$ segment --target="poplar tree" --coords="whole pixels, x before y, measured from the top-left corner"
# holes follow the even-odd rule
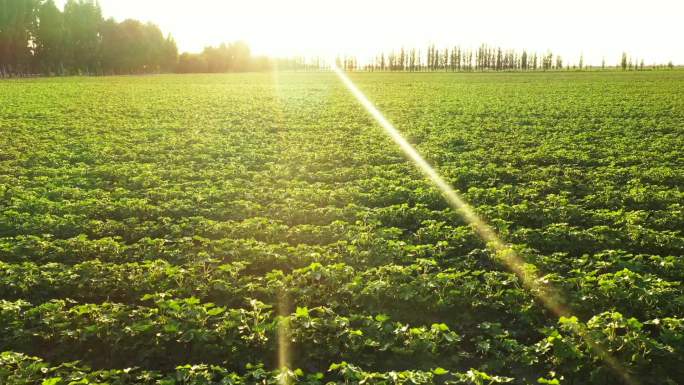
[[[32,0],[5,0],[0,2],[0,75],[24,74],[30,70],[30,67],[33,51],[29,44],[31,37],[30,33],[35,21],[35,9],[37,5],[36,1]]]
[[[527,70],[528,68],[528,56],[526,50],[523,50],[522,54],[521,55],[521,67],[523,70]]]
[[[405,52],[404,47],[401,47],[398,60],[399,61],[398,68],[399,71],[404,71],[406,66],[405,67],[406,60],[406,56]]]
[[[57,7],[53,0],[47,0],[39,5],[37,13],[37,25],[34,38],[36,64],[40,71],[46,74],[54,73],[59,74],[63,73],[64,69],[63,61],[64,43],[64,22],[62,13]]]
[[[98,52],[100,37],[99,32],[99,28],[103,21],[100,5],[92,0],[68,0],[64,8],[64,21],[66,38],[65,51],[68,63],[72,69],[79,73],[91,74],[96,73],[98,66]]]

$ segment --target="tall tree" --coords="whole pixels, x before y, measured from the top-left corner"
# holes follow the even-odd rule
[[[501,50],[500,46],[497,50],[495,62],[495,69],[498,71],[502,70],[503,60],[502,48]]]
[[[178,50],[176,42],[172,36],[169,33],[163,44],[161,52],[161,58],[160,67],[161,71],[165,72],[169,72],[174,71],[177,64],[178,58]],[[316,65],[319,67],[319,64]],[[318,57],[317,62],[318,64]]]
[[[90,74],[96,73],[99,67],[98,57],[99,55],[98,50],[100,43],[100,28],[103,21],[101,9],[98,3],[93,0],[68,0],[64,8],[64,21],[66,37],[65,51],[71,68],[76,72]]]
[[[102,65],[102,69],[105,74],[120,74],[125,73],[129,70],[128,66],[129,62],[127,58],[130,40],[123,29],[121,25],[111,18],[103,22],[100,29],[101,36],[100,57]]]
[[[38,5],[36,0],[0,0],[0,75],[22,74],[29,71],[33,53],[33,48],[30,43],[31,41],[31,32],[35,26],[35,9]]]
[[[417,54],[415,47],[410,50],[409,63],[409,70],[412,72],[416,70]]]
[[[406,62],[406,54],[404,48],[405,47],[401,47],[399,54],[398,60],[399,62],[398,66],[400,71],[404,71],[406,66],[405,64]]]
[[[38,68],[45,74],[60,74],[64,72],[64,46],[65,42],[64,37],[64,22],[62,12],[58,9],[53,0],[46,0],[39,5],[37,13],[38,18],[34,36],[35,52],[35,57]]]
[[[245,71],[249,70],[250,63],[251,59],[251,51],[248,45],[243,41],[239,41],[232,43],[228,46],[229,48],[232,61],[229,69],[232,71]]]

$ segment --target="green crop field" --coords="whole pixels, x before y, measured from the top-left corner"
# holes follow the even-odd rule
[[[684,71],[675,71],[552,73],[357,73],[349,76],[432,165],[519,254],[538,285],[529,291],[390,139],[332,73],[284,73],[5,80],[0,83],[0,353],[0,385],[127,384],[355,384],[684,384]],[[571,314],[561,317],[545,308],[539,298],[555,296]]]

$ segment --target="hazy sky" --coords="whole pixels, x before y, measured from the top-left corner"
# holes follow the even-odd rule
[[[440,45],[475,46],[483,42],[509,48],[525,48],[541,51],[551,49],[573,62],[584,52],[585,61],[599,64],[604,54],[609,64],[616,64],[623,50],[647,61],[684,63],[684,0],[492,0],[486,1],[404,0],[244,0],[240,1],[212,0],[177,1],[173,0],[100,0],[104,15],[118,19],[133,18],[158,24],[164,32],[171,32],[177,41],[181,51],[200,51],[204,46],[241,39],[247,41],[255,52],[276,55],[354,53],[369,57],[380,48],[422,47],[431,42]]]

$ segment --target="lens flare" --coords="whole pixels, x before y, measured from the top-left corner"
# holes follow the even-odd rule
[[[290,385],[294,382],[291,370],[290,326],[289,321],[289,316],[291,312],[291,306],[289,298],[285,287],[278,292],[276,308],[278,318],[278,322],[276,327],[277,347],[277,362],[280,373],[277,377],[279,385]],[[282,107],[285,101],[280,81],[279,72],[276,61],[276,67],[271,73],[271,80],[273,84],[273,97],[276,102],[275,110],[274,123],[282,127],[285,119]],[[280,136],[284,135],[281,130],[278,130]]]
[[[293,382],[290,373],[291,364],[290,359],[290,329],[289,320],[290,310],[289,301],[287,295],[284,291],[279,295],[277,308],[278,316],[277,332],[278,362],[278,367],[281,372],[278,379],[279,385],[289,385]]]
[[[557,316],[571,317],[570,311],[560,303],[554,294],[558,292],[547,284],[543,284],[532,265],[524,262],[511,246],[503,242],[492,227],[486,223],[478,216],[470,205],[456,192],[383,115],[341,69],[332,63],[332,70],[361,105],[376,121],[400,148],[404,154],[439,190],[449,205],[464,218],[495,253],[497,259],[501,262],[520,279],[524,287],[530,291],[543,305]],[[637,381],[629,374],[623,365],[593,339],[586,330],[578,328],[577,333],[598,356],[602,358],[607,365],[629,385],[638,385]]]

